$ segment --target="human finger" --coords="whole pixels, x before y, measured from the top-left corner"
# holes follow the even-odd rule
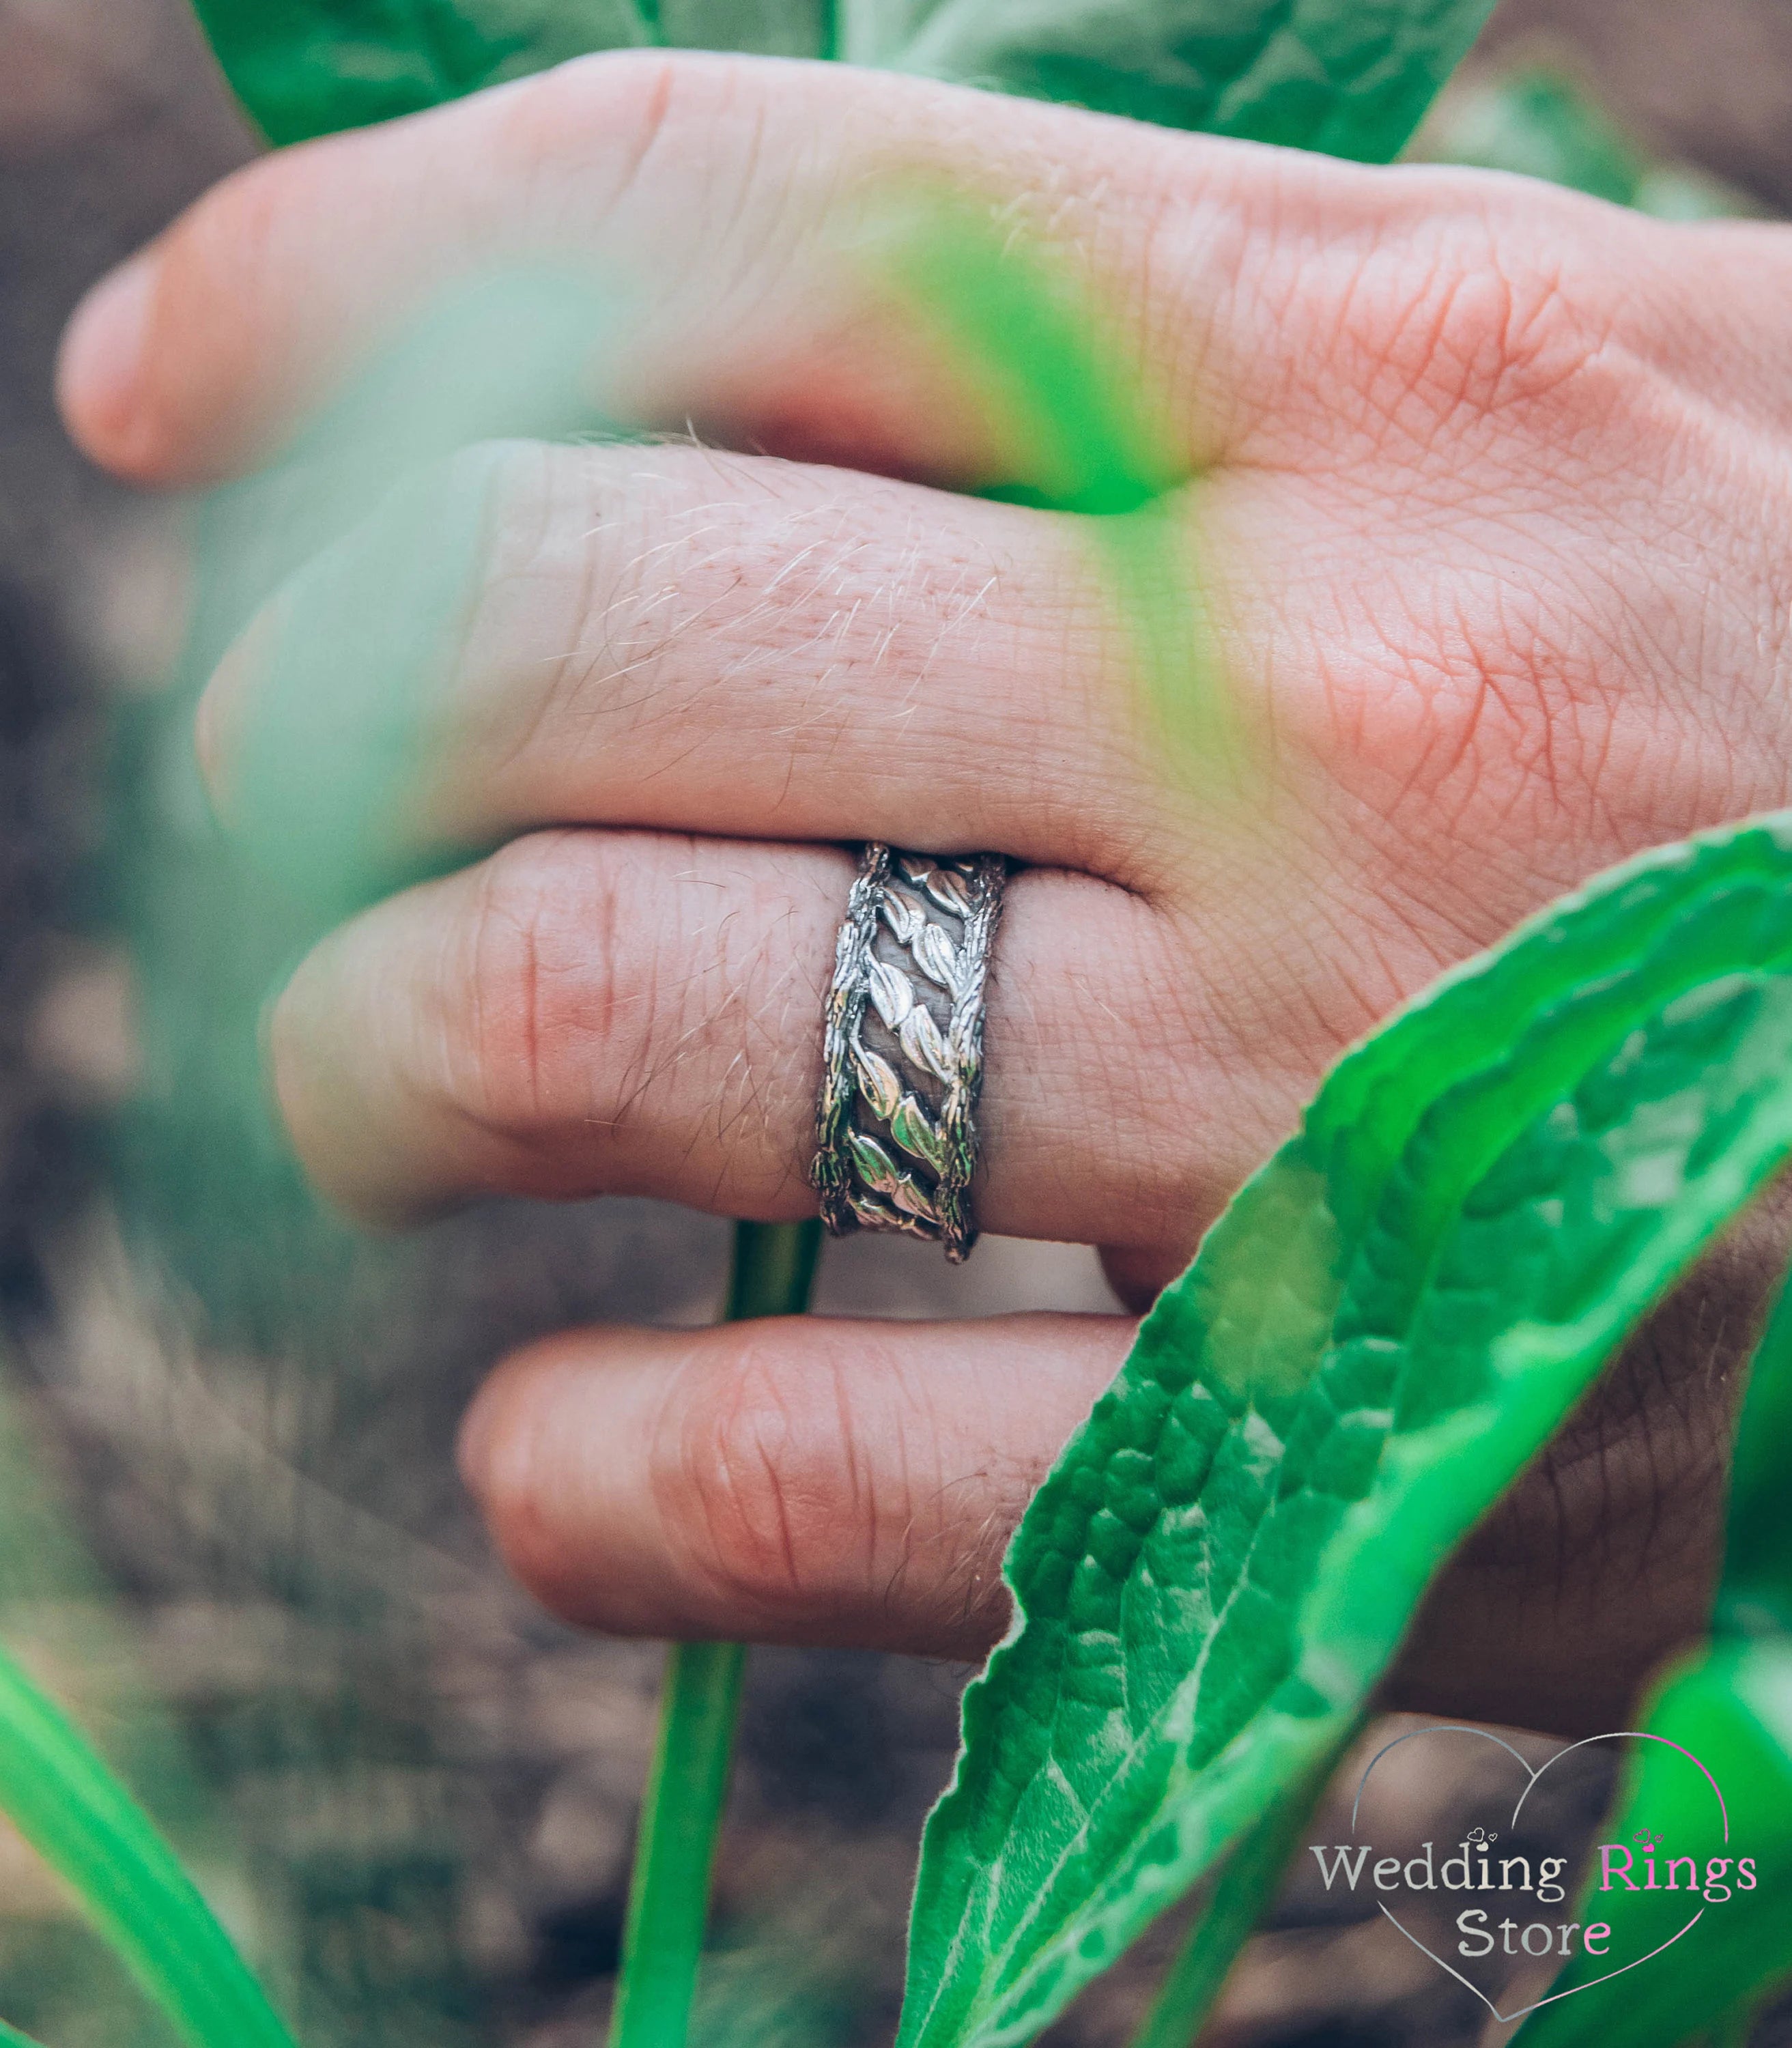
[[[999,1560],[1033,1491],[1118,1367],[1136,1325],[1126,1317],[1029,1315],[939,1325],[801,1317],[681,1332],[613,1328],[572,1331],[537,1345],[502,1365],[475,1401],[462,1433],[461,1468],[504,1557],[527,1587],[565,1619],[618,1633],[840,1645],[968,1658],[983,1655],[1010,1619]],[[1437,1578],[1381,1692],[1384,1703],[1442,1716],[1494,1710],[1517,1724],[1585,1734],[1617,1724],[1648,1672],[1707,1623],[1720,1513],[1723,1404],[1689,1404],[1685,1386],[1705,1368],[1702,1355],[1680,1340],[1702,1310],[1690,1300],[1645,1327],[1580,1411]]]
[[[987,204],[1007,235],[1031,219],[1067,253],[1098,251],[1099,294],[1127,359],[1154,355],[1208,417],[1276,332],[1276,316],[1238,276],[1251,223],[1274,219],[1282,183],[1312,184],[1315,173],[1282,153],[1181,138],[1174,153],[1143,125],[846,68],[702,54],[640,52],[599,55],[414,118],[277,153],[228,178],[88,298],[66,338],[60,387],[71,430],[95,460],[142,482],[205,481],[257,463],[373,347],[446,288],[515,265],[563,265],[615,288],[629,312],[591,394],[605,413],[676,426],[692,417],[740,444],[962,482],[986,480],[994,457],[986,406],[955,401],[935,344],[899,334],[873,270],[851,259],[902,190],[940,180]],[[1213,338],[1228,367],[1208,375],[1204,337]],[[1235,303],[1249,332],[1220,342]],[[1165,226],[1173,226],[1177,260],[1162,261]]]
[[[329,937],[304,962],[274,1009],[270,1036],[275,1084],[288,1127],[314,1180],[347,1208],[389,1218],[488,1192],[564,1197],[600,1192],[650,1194],[736,1216],[779,1221],[815,1212],[808,1180],[821,1073],[823,1007],[854,863],[838,848],[567,830],[514,840],[481,864],[386,900]],[[1228,1064],[1157,910],[1124,890],[1081,875],[1030,869],[1010,881],[989,988],[976,1213],[987,1228],[1021,1236],[1190,1249],[1202,1222],[1273,1135],[1279,1076],[1259,1084]],[[1177,1102],[1201,1101],[1200,1118],[1173,1113],[1163,1077],[1173,1072]]]
[[[344,758],[390,761],[391,784],[371,799],[404,851],[481,844],[544,824],[585,823],[797,839],[886,838],[943,850],[1000,846],[1021,859],[1113,871],[1146,831],[1157,776],[1146,766],[1129,627],[1107,595],[1085,522],[843,471],[680,448],[599,448],[520,442],[478,448],[418,479],[294,579],[239,640],[200,705],[201,751],[222,809],[254,828],[255,762],[266,755],[289,815],[321,832]],[[405,579],[398,557],[421,555],[437,583],[438,633],[408,600],[402,659],[378,626]],[[441,574],[456,554],[447,528],[479,536],[461,572]]]
[[[693,1332],[595,1328],[550,1340],[502,1367],[479,1395],[462,1433],[461,1468],[511,1569],[565,1619],[617,1633],[840,1643],[966,1658],[981,1654],[1007,1621],[999,1562],[1009,1534],[1056,1453],[1120,1364],[1135,1326],[1125,1317],[1026,1314],[964,1325],[784,1319]]]

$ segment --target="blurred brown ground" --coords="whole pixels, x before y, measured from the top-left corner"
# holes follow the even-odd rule
[[[180,1261],[126,1256],[111,1212],[104,1119],[138,1078],[129,975],[109,927],[104,863],[108,733],[169,661],[180,620],[177,524],[87,470],[61,439],[48,397],[56,335],[82,288],[249,151],[249,142],[175,0],[0,0],[0,1299],[15,1346],[3,1390],[28,1442],[25,1465],[98,1563],[0,1561],[0,1622],[84,1708],[126,1759],[186,1757],[156,1794],[233,1917],[300,2002],[308,2042],[560,2046],[594,2038],[608,1998],[657,1662],[652,1647],[580,1639],[537,1616],[497,1573],[448,1473],[453,1423],[477,1375],[505,1344],[580,1316],[704,1317],[713,1308],[726,1243],[721,1225],[636,1202],[537,1212],[503,1205],[290,1281],[340,1297],[322,1344],[233,1326],[192,1291]],[[961,1672],[892,1659],[781,1652],[756,1657],[718,1900],[722,1941],[700,2038],[709,2044],[875,2042],[893,2018],[913,1850],[921,1817],[950,1765]],[[1705,166],[1777,211],[1792,212],[1792,9],[1782,0],[1507,0],[1486,37],[1482,60],[1542,38],[1574,60],[1646,148]],[[1228,2044],[1445,2044],[1476,2038],[1476,2010],[1385,1931],[1349,1919],[1297,1887],[1235,1981],[1219,2033]],[[165,2040],[104,1968],[54,1889],[0,1830],[0,2011],[66,2048]],[[906,1314],[1105,1302],[1090,1259],[1061,1248],[992,1245],[960,1276],[905,1247],[861,1242],[829,1257],[824,1295],[836,1309]],[[1123,2040],[1171,1939],[1166,1929],[1052,2032],[1057,2048]],[[1597,1773],[1563,1794],[1596,1811]]]

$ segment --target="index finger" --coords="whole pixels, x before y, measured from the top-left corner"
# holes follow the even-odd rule
[[[443,289],[501,264],[568,262],[623,294],[629,318],[592,398],[606,413],[645,424],[696,421],[737,444],[956,483],[985,481],[987,429],[943,389],[937,359],[894,338],[863,272],[840,260],[898,177],[948,178],[988,205],[1004,233],[1030,221],[1088,273],[1129,362],[1164,374],[1185,438],[1198,401],[1211,429],[1215,393],[1237,394],[1260,349],[1227,324],[1273,325],[1274,315],[1247,277],[1251,225],[1274,217],[1285,181],[1345,199],[1367,175],[1247,145],[1166,135],[1135,123],[844,67],[688,53],[602,54],[413,118],[278,153],[227,180],[88,299],[69,331],[60,374],[61,398],[72,432],[96,460],[141,482],[178,484],[218,479],[265,458],[373,345]]]

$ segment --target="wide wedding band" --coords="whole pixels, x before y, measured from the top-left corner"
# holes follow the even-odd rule
[[[1007,865],[999,855],[937,859],[873,842],[864,848],[840,936],[825,1015],[824,1080],[817,1110],[817,1153],[811,1173],[826,1224],[836,1235],[860,1228],[896,1232],[941,1243],[949,1262],[961,1263],[976,1240],[969,1190],[978,1156],[975,1111],[983,1075],[986,983]]]

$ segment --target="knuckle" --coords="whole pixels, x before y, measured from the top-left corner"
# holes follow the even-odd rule
[[[860,91],[848,77],[823,87],[805,66],[775,64],[756,55],[689,50],[602,52],[573,60],[530,83],[498,114],[498,149],[515,176],[537,195],[542,216],[578,239],[601,225],[606,243],[650,289],[639,310],[651,318],[677,307],[711,323],[746,317],[758,306],[770,279],[763,273],[767,255],[801,242],[818,212],[838,197],[838,176],[791,154],[789,136],[809,132],[837,105],[840,94]],[[668,221],[685,222],[683,232],[668,234]]]
[[[584,215],[595,206],[611,209],[665,157],[674,169],[689,158],[682,145],[694,137],[705,145],[712,141],[713,123],[727,112],[758,72],[751,60],[728,53],[623,50],[597,52],[572,60],[518,85],[499,112],[496,148],[533,179],[561,182],[566,200]],[[592,172],[599,164],[612,168],[613,178],[592,184]]]
[[[372,515],[376,525],[404,536],[437,533],[449,528],[469,528],[477,536],[480,562],[490,554],[501,534],[520,522],[539,502],[537,481],[545,450],[528,440],[495,439],[475,442],[421,464],[389,486]]]
[[[287,589],[310,601],[323,625],[347,603],[354,606],[357,631],[401,591],[406,647],[418,641],[428,645],[478,603],[494,536],[516,521],[512,508],[533,502],[528,481],[536,466],[537,450],[528,442],[479,442],[421,466],[390,483],[365,520],[297,573]],[[394,673],[381,677],[381,695],[390,700],[408,657],[394,655],[388,635],[374,638],[371,652],[392,665]]]
[[[477,505],[482,518],[481,586],[475,597],[483,603],[491,592],[537,578],[545,565],[557,561],[556,543],[562,539],[563,522],[556,515],[568,506],[570,479],[584,467],[580,451],[540,440],[491,440],[455,452],[440,465],[430,493]]]
[[[571,1124],[612,1129],[624,1111],[615,1079],[633,1063],[632,1045],[646,1026],[642,1000],[631,992],[627,931],[615,873],[592,834],[568,831],[533,834],[506,845],[487,861],[461,909],[456,929],[440,956],[443,1088],[452,1104],[483,1127],[522,1142],[550,1138]]]
[[[773,1323],[741,1341],[725,1360],[692,1375],[676,1409],[669,1402],[651,1451],[653,1495],[692,1573],[727,1612],[776,1616],[786,1623],[824,1620],[863,1592],[877,1519],[890,1507],[877,1499],[855,1447],[848,1375],[793,1336],[791,1325]]]
[[[1383,237],[1344,287],[1336,339],[1347,386],[1359,393],[1371,433],[1432,444],[1440,434],[1546,401],[1580,378],[1608,342],[1617,312],[1602,263],[1584,260],[1585,202],[1550,194],[1527,206],[1521,218],[1484,204],[1460,206]],[[1538,208],[1560,214],[1553,221],[1536,219]]]
[[[592,723],[611,712],[600,685],[610,662],[633,665],[622,586],[611,571],[620,498],[610,462],[585,450],[538,442],[489,444],[483,452],[480,539],[473,584],[455,649],[443,738],[451,773],[471,759],[494,794],[510,777],[553,772],[569,743],[593,740]]]

